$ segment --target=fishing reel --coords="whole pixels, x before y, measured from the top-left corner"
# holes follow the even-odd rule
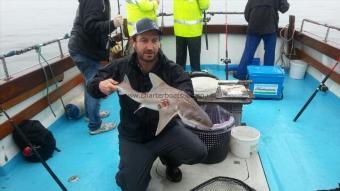
[[[318,88],[319,90],[323,92],[327,92],[329,89],[325,84],[321,83]]]
[[[211,19],[211,17],[204,17],[203,20],[204,23],[208,23]]]
[[[108,38],[106,46],[107,51],[108,50],[112,47],[114,46],[115,42],[113,37],[112,37],[109,33]]]
[[[229,58],[221,58],[220,61],[227,65],[231,63],[231,59]]]
[[[110,54],[110,56],[109,60],[113,59],[114,58],[119,58],[123,56],[124,54],[122,53],[123,49],[122,44],[122,40],[121,33],[118,33],[113,36],[109,35],[108,34],[108,38],[106,46],[106,50],[108,50]]]

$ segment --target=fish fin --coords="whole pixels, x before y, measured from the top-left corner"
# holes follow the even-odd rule
[[[177,115],[177,112],[173,110],[165,109],[164,110],[163,108],[159,110],[159,120],[156,132],[156,135],[158,135],[165,127],[170,121],[173,117]]]
[[[155,74],[153,73],[149,73],[149,77],[152,84],[152,89],[159,87],[163,82],[164,84],[164,81]]]
[[[139,110],[144,107],[146,107],[142,104],[140,104],[138,108],[134,111],[134,114]]]
[[[119,95],[123,95],[126,94],[126,91],[124,90],[131,89],[131,86],[128,78],[127,75],[125,75],[123,80],[118,86],[118,88],[119,92],[118,90]]]

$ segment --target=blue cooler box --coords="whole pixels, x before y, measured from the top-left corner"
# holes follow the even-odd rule
[[[283,95],[282,90],[283,92],[284,71],[282,68],[273,66],[249,66],[247,67],[248,71],[248,79],[253,81],[250,85],[250,88],[255,98],[276,99],[282,99]]]

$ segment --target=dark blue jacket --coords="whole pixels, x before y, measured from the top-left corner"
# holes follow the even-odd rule
[[[115,28],[112,21],[110,19],[110,12],[111,12],[109,0],[79,0],[79,4],[71,33],[71,35],[68,46],[70,50],[76,51],[89,57],[97,61],[108,60],[109,56],[109,51],[106,46],[108,40],[108,36]]]
[[[247,33],[254,34],[266,34],[275,32],[278,28],[279,17],[278,12],[285,13],[289,8],[289,3],[285,0],[248,0],[244,13],[245,18],[248,23],[248,26]]]

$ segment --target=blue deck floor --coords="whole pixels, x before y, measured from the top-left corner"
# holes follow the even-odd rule
[[[330,92],[325,93],[319,92],[297,122],[292,121],[299,110],[320,83],[307,75],[305,80],[293,80],[285,75],[284,84],[284,98],[280,100],[254,100],[252,104],[245,106],[243,112],[243,122],[260,130],[261,136],[259,151],[271,191],[287,191],[328,189],[337,187],[340,182],[340,99]],[[115,183],[114,178],[119,161],[118,148],[117,130],[102,135],[90,136],[87,131],[86,122],[82,119],[74,121],[70,121],[62,117],[50,127],[57,140],[57,145],[62,151],[54,154],[53,158],[49,159],[48,163],[69,190],[78,191],[93,191],[97,190],[104,191],[120,190]],[[0,190],[17,191],[49,191],[60,190],[58,186],[39,163],[35,164],[25,162],[18,156],[7,165],[16,166],[5,176],[0,176]],[[103,121],[118,121],[119,117],[117,96],[115,95],[102,101],[102,109],[111,111],[111,116]],[[222,70],[218,71],[214,67],[205,69],[224,79],[225,74]],[[73,175],[79,176],[79,181],[72,183],[66,180]]]

